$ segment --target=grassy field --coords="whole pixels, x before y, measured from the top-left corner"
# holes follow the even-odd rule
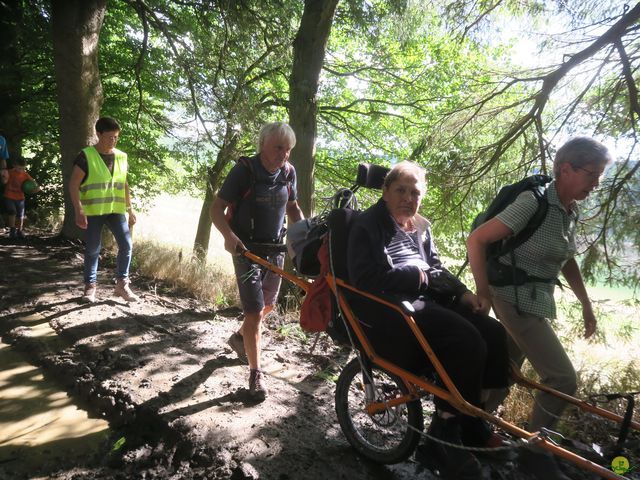
[[[135,227],[135,240],[143,239],[157,242],[181,251],[183,255],[189,255],[192,251],[199,217],[203,201],[185,196],[160,195],[153,203],[149,209],[138,214],[138,222]],[[231,257],[224,249],[222,237],[216,228],[212,226],[207,260],[212,265],[229,273],[233,272]]]
[[[236,304],[238,300],[231,256],[224,250],[222,235],[212,226],[207,259],[206,264],[192,256],[193,247],[202,201],[185,196],[174,196],[164,195],[155,199],[151,206],[138,214],[138,222],[134,229],[134,256],[131,265],[137,272],[151,278],[160,280],[204,302],[223,307]]]
[[[620,287],[622,286],[613,287],[606,285],[588,285],[587,287],[591,298],[599,300],[608,300],[616,302],[623,302],[628,301],[634,298],[634,290],[628,287]],[[640,299],[640,291],[635,296]]]

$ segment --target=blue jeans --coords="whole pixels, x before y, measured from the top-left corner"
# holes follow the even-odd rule
[[[15,215],[18,220],[24,218],[25,204],[25,200],[15,200],[4,197],[5,204],[5,208],[8,215]]]
[[[125,214],[106,214],[108,215],[88,216],[87,219],[88,223],[85,240],[86,245],[84,261],[84,279],[85,283],[96,283],[99,254],[101,249],[101,235],[103,227],[106,224],[113,234],[118,246],[118,251],[116,265],[116,280],[128,278],[131,259],[132,243],[130,231]]]

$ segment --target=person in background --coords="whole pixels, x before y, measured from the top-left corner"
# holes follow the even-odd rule
[[[3,193],[4,187],[8,180],[8,164],[9,154],[5,137],[0,133],[0,193]],[[8,221],[5,210],[4,202],[0,202],[0,214],[4,222],[4,226],[8,225]]]
[[[23,183],[28,180],[33,181],[33,179],[25,170],[27,160],[23,157],[18,157],[14,163],[14,167],[7,171],[8,175],[2,179],[5,184],[5,188],[3,194],[7,219],[7,225],[10,229],[10,239],[25,239],[23,227],[25,212],[25,195],[23,191]],[[41,190],[37,185],[31,193],[36,193]]]
[[[0,134],[0,181],[2,184],[6,184],[8,180],[8,162],[9,156],[6,139]]]
[[[95,145],[84,148],[76,157],[69,183],[69,194],[74,208],[76,225],[86,231],[84,265],[84,293],[80,301],[91,303],[96,301],[98,260],[101,247],[101,235],[104,224],[110,229],[114,236],[118,246],[116,265],[116,282],[114,294],[128,302],[135,302],[140,299],[130,289],[129,271],[132,252],[132,241],[129,227],[137,221],[132,207],[129,187],[127,181],[128,162],[126,153],[115,148],[120,135],[121,129],[117,121],[110,117],[103,117],[97,120],[95,127],[98,141]],[[129,216],[128,221],[125,212]]]
[[[496,216],[473,231],[467,241],[468,255],[478,294],[486,308],[491,303],[497,316],[509,333],[510,358],[520,367],[527,358],[545,385],[573,396],[577,387],[576,373],[549,320],[556,318],[556,307],[554,299],[554,287],[561,272],[582,306],[585,338],[589,338],[596,330],[596,319],[575,257],[576,251],[575,232],[579,214],[577,202],[585,199],[599,184],[599,180],[611,158],[607,148],[599,142],[589,137],[577,137],[568,141],[557,151],[553,165],[554,179],[547,188],[548,211],[541,225],[528,240],[514,250],[513,257],[509,253],[498,260],[505,265],[516,266],[535,279],[520,285],[493,286],[489,283],[486,262],[486,252],[489,245],[519,232],[525,227],[538,208],[538,202],[533,193],[528,191],[521,193],[515,201]],[[564,401],[548,393],[538,392],[528,425],[529,431],[535,432],[544,427],[552,429],[566,406]],[[558,469],[552,456],[539,451],[529,451],[524,460],[540,478],[567,478]],[[496,406],[506,397],[506,389],[498,398],[489,399]]]
[[[228,343],[240,358],[248,362],[250,370],[249,381],[249,392],[255,399],[264,400],[268,392],[261,366],[261,327],[264,317],[274,309],[281,282],[280,276],[240,255],[243,250],[259,251],[261,244],[281,244],[283,238],[285,215],[292,224],[304,218],[297,201],[295,168],[287,161],[296,141],[295,135],[289,124],[278,122],[265,124],[260,131],[258,139],[258,153],[250,158],[243,157],[234,165],[225,179],[210,209],[211,221],[224,237],[225,249],[232,254],[238,289],[244,315],[242,327],[229,338]],[[266,260],[275,265],[282,267],[284,262],[284,253],[266,253]]]
[[[384,179],[382,199],[355,218],[350,231],[347,250],[347,264],[350,283],[357,288],[375,294],[393,298],[396,302],[409,302],[413,308],[412,316],[460,393],[468,402],[478,407],[483,407],[483,397],[489,389],[504,389],[508,384],[508,356],[505,331],[499,322],[483,313],[486,305],[442,265],[432,236],[429,222],[417,213],[426,189],[425,170],[413,162],[404,161],[394,166]],[[378,355],[414,373],[427,375],[433,368],[426,354],[404,320],[378,303],[357,296],[350,301]],[[435,397],[436,410],[429,426],[429,435],[451,444],[463,444],[474,447],[500,447],[504,441],[491,431],[486,423],[479,418],[464,415],[446,401]],[[443,466],[443,476],[450,479],[482,479],[481,465],[470,451],[431,441],[426,446]]]

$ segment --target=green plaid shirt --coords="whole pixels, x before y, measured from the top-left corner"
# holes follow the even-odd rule
[[[558,199],[555,181],[551,181],[547,189],[548,210],[544,221],[528,240],[514,250],[516,266],[523,269],[531,276],[553,279],[558,278],[562,266],[576,254],[575,235],[578,213],[577,205],[574,201],[568,213]],[[556,307],[554,299],[555,283],[530,282],[517,287],[518,307],[524,312],[546,318],[556,318]],[[538,202],[532,192],[528,191],[520,194],[515,201],[495,217],[517,234],[525,227],[538,208]],[[516,295],[514,285],[499,287],[492,287],[497,298],[516,305]],[[499,258],[501,263],[511,265],[511,253]]]

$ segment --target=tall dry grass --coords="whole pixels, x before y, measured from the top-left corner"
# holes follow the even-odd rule
[[[179,247],[165,245],[153,240],[142,239],[135,241],[133,266],[138,274],[160,280],[176,288],[187,290],[196,298],[202,301],[214,304],[219,307],[224,307],[237,302],[237,293],[235,279],[226,269],[209,262],[203,262],[190,253],[185,254]]]
[[[238,302],[231,256],[224,250],[223,239],[219,232],[212,226],[207,262],[202,262],[192,254],[193,244],[197,228],[202,201],[188,196],[174,196],[165,194],[154,199],[153,203],[137,212],[137,222],[132,231],[134,244],[133,251],[132,270],[144,276],[160,280],[174,287],[187,291],[197,299],[221,307],[229,306]],[[112,236],[107,233],[105,228],[105,247],[115,248]]]
[[[176,196],[163,194],[153,200],[153,203],[137,213],[137,222],[134,229],[134,241],[145,240],[155,241],[160,244],[178,248],[186,253],[192,250],[198,225],[199,217],[202,206],[202,200],[185,196]],[[231,274],[233,270],[231,256],[225,251],[223,238],[216,228],[212,226],[208,250],[207,260]]]
[[[640,302],[631,298],[624,300],[594,295],[593,302],[598,324],[597,334],[593,338],[584,339],[580,305],[569,292],[559,292],[557,296],[558,306],[558,319],[554,321],[554,327],[574,366],[578,377],[578,390],[574,396],[589,401],[602,400],[601,395],[640,391]],[[520,425],[526,424],[534,403],[532,391],[515,385],[503,405],[501,412],[504,419]],[[580,437],[580,433],[588,423],[594,421],[593,416],[586,416],[573,407],[569,407],[556,428],[563,433]],[[613,400],[599,405],[623,416],[626,406],[626,401]],[[538,381],[538,377],[526,360],[521,371],[528,377]],[[640,415],[640,401],[635,406],[635,419]]]

